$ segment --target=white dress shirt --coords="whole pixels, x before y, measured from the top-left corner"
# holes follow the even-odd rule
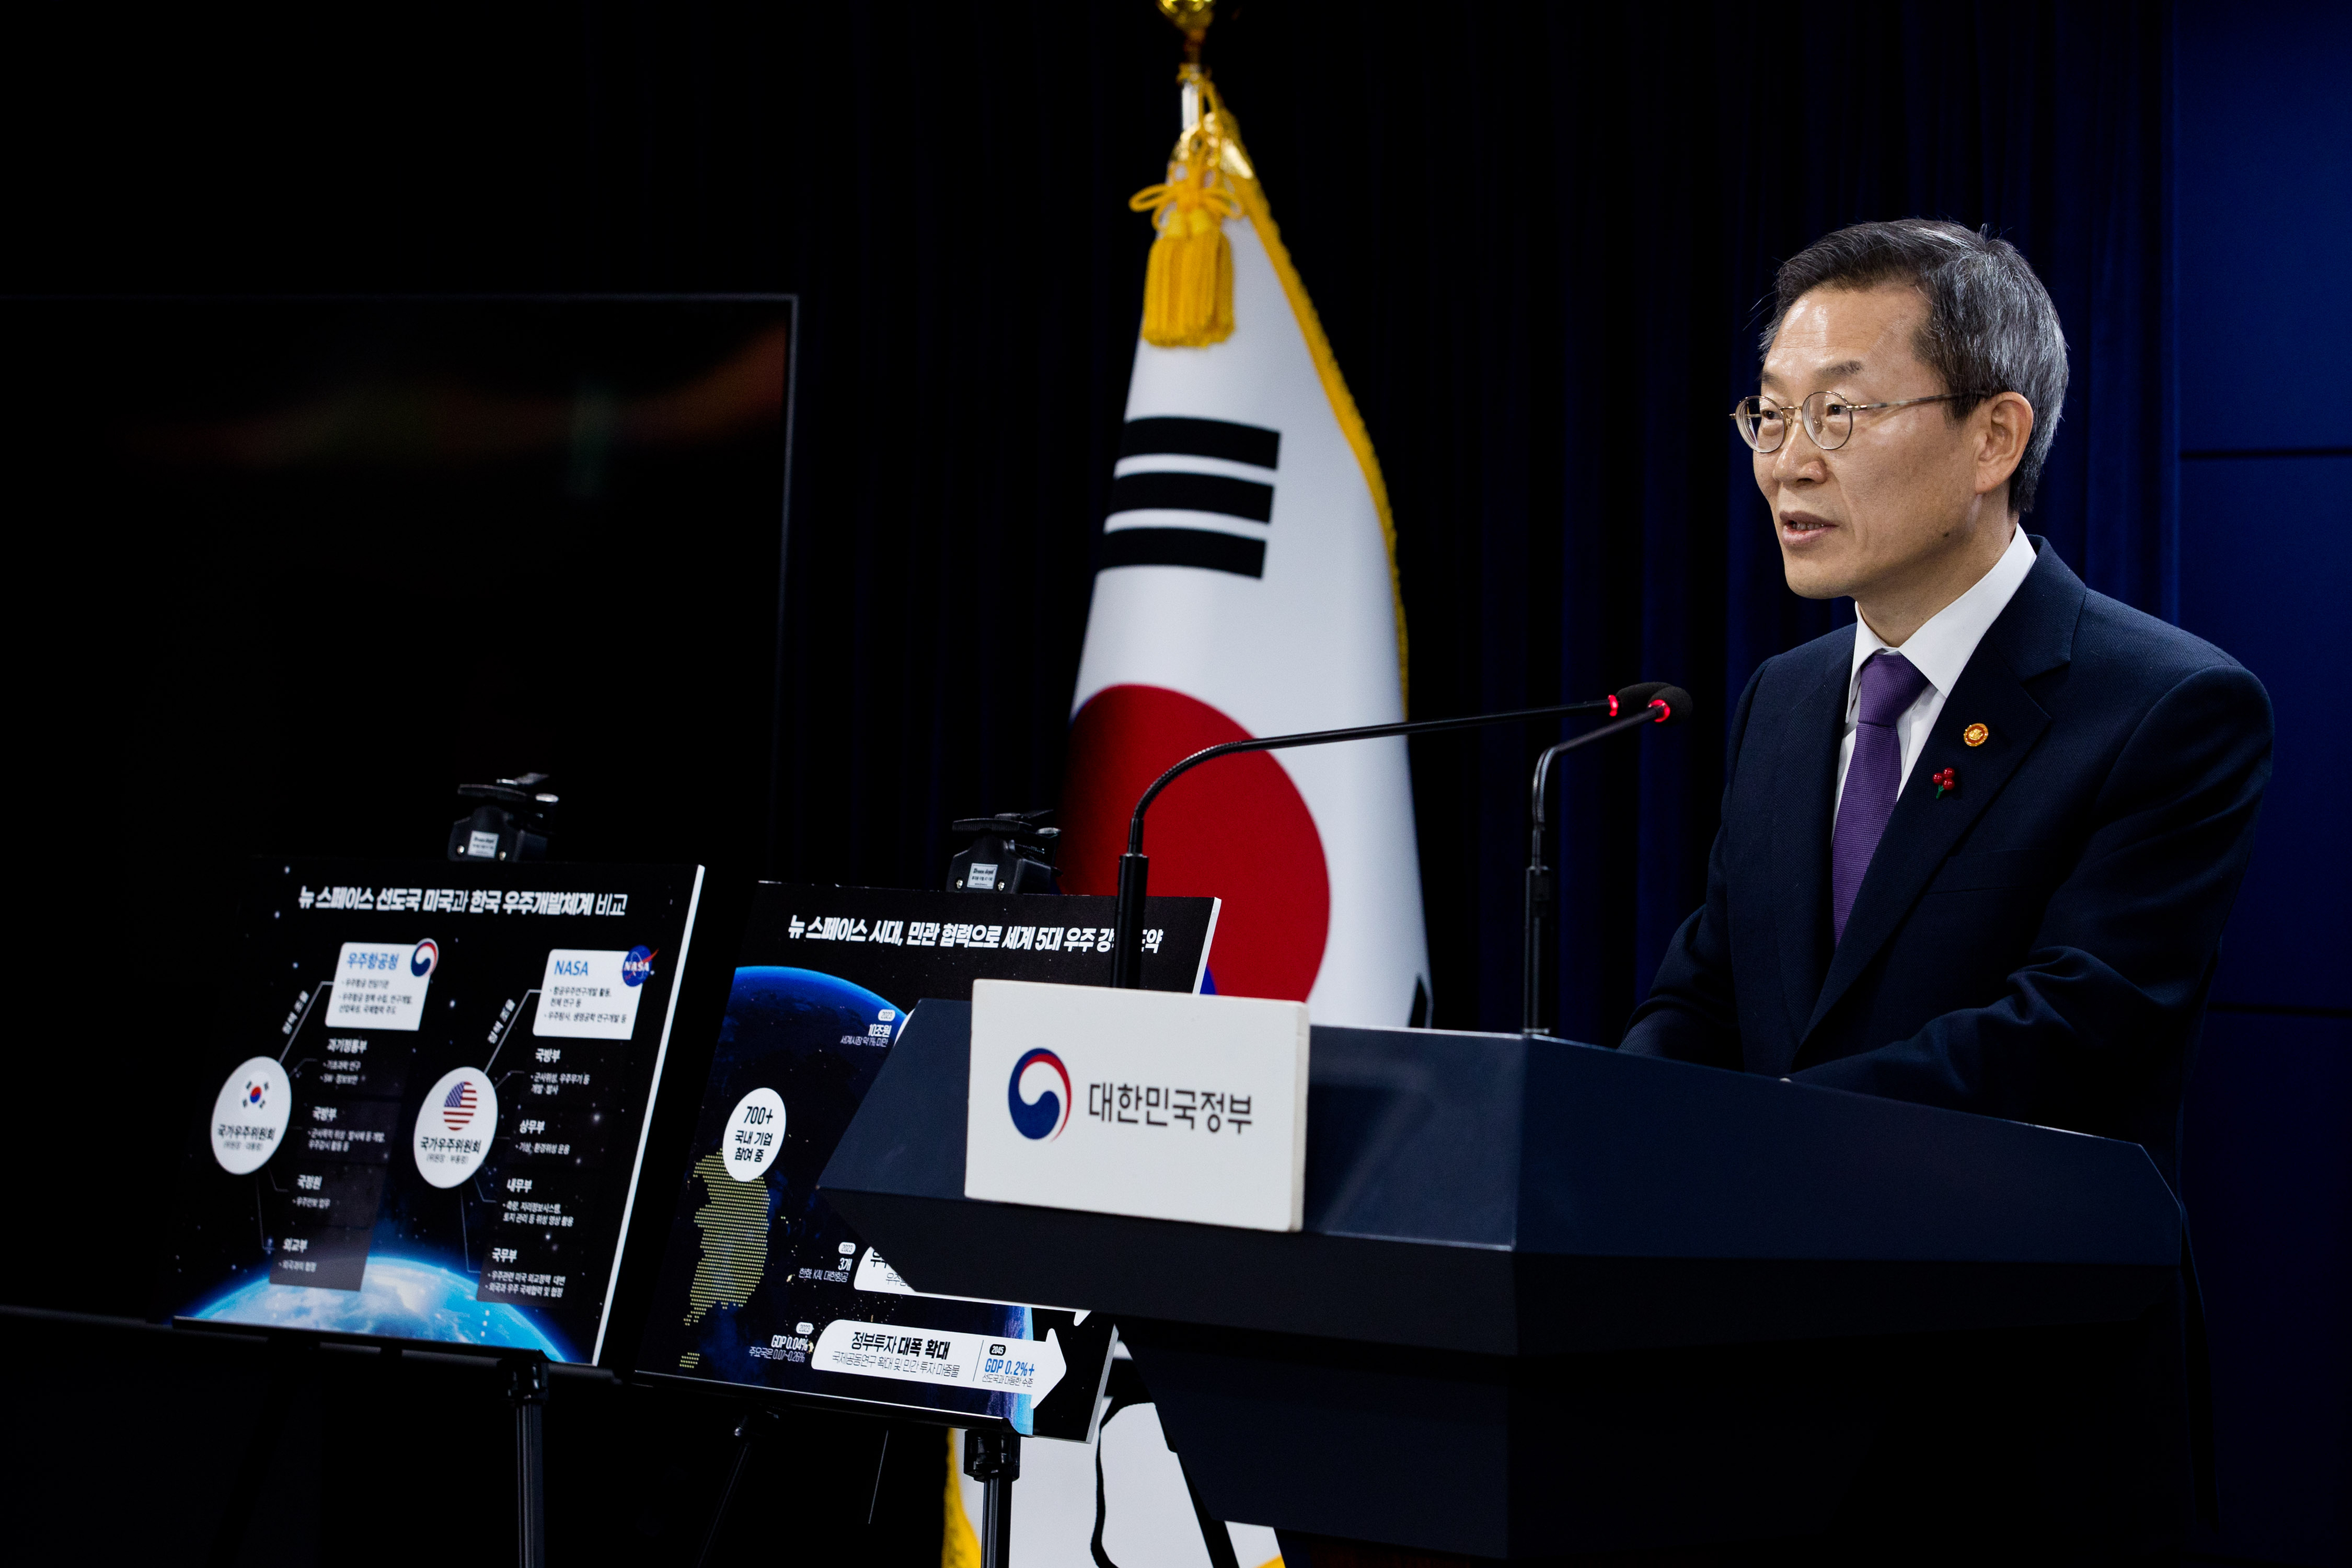
[[[2037,556],[2021,527],[2015,527],[2004,553],[1979,580],[1917,629],[1897,650],[1926,677],[1927,686],[1895,723],[1901,754],[1901,790],[1944,704],[1984,635],[2030,573]],[[1860,671],[1872,654],[1891,647],[1857,614],[1833,809],[1832,831],[1855,744]]]

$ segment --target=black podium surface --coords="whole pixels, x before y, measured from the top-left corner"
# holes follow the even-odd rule
[[[962,1194],[970,1008],[929,1000],[918,1009],[820,1182],[827,1199],[919,1290],[1085,1307],[1115,1314],[1204,1503],[1221,1518],[1491,1557],[1800,1533],[1826,1524],[1868,1445],[1886,1389],[1887,1347],[1914,1335],[2131,1321],[2174,1288],[2180,1245],[2178,1205],[2137,1145],[1522,1036],[1316,1028],[1312,1037],[1304,1230],[1281,1234],[965,1200]]]

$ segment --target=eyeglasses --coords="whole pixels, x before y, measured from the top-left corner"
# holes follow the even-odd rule
[[[1856,413],[1899,408],[1957,399],[1992,396],[1988,392],[1953,392],[1913,399],[1862,404],[1837,402],[1825,392],[1814,392],[1797,405],[1780,405],[1759,394],[1740,399],[1730,414],[1745,444],[1762,455],[1777,451],[1786,440],[1790,407],[1799,409],[1806,433],[1818,449],[1826,452],[1840,448],[1850,439]]]

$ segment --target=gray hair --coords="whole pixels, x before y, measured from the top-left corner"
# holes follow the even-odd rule
[[[1918,357],[1940,376],[1945,392],[1969,393],[1945,405],[1951,419],[1960,419],[1995,392],[2017,392],[2032,404],[2036,421],[2027,449],[2011,478],[2011,509],[2029,512],[2060,419],[2068,376],[2066,344],[2054,306],[2040,279],[2017,248],[1985,229],[1974,232],[1949,222],[1916,219],[1857,224],[1827,235],[1781,265],[1777,275],[1775,310],[1761,337],[1760,350],[1768,355],[1781,322],[1799,298],[1816,288],[1865,289],[1890,282],[1911,284],[1926,297],[1929,312],[1915,345]]]

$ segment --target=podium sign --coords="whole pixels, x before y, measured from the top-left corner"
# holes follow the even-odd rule
[[[983,979],[973,986],[964,1193],[978,1199],[1276,1231],[1301,1228],[1310,1024],[1306,1005],[1289,1001]]]

